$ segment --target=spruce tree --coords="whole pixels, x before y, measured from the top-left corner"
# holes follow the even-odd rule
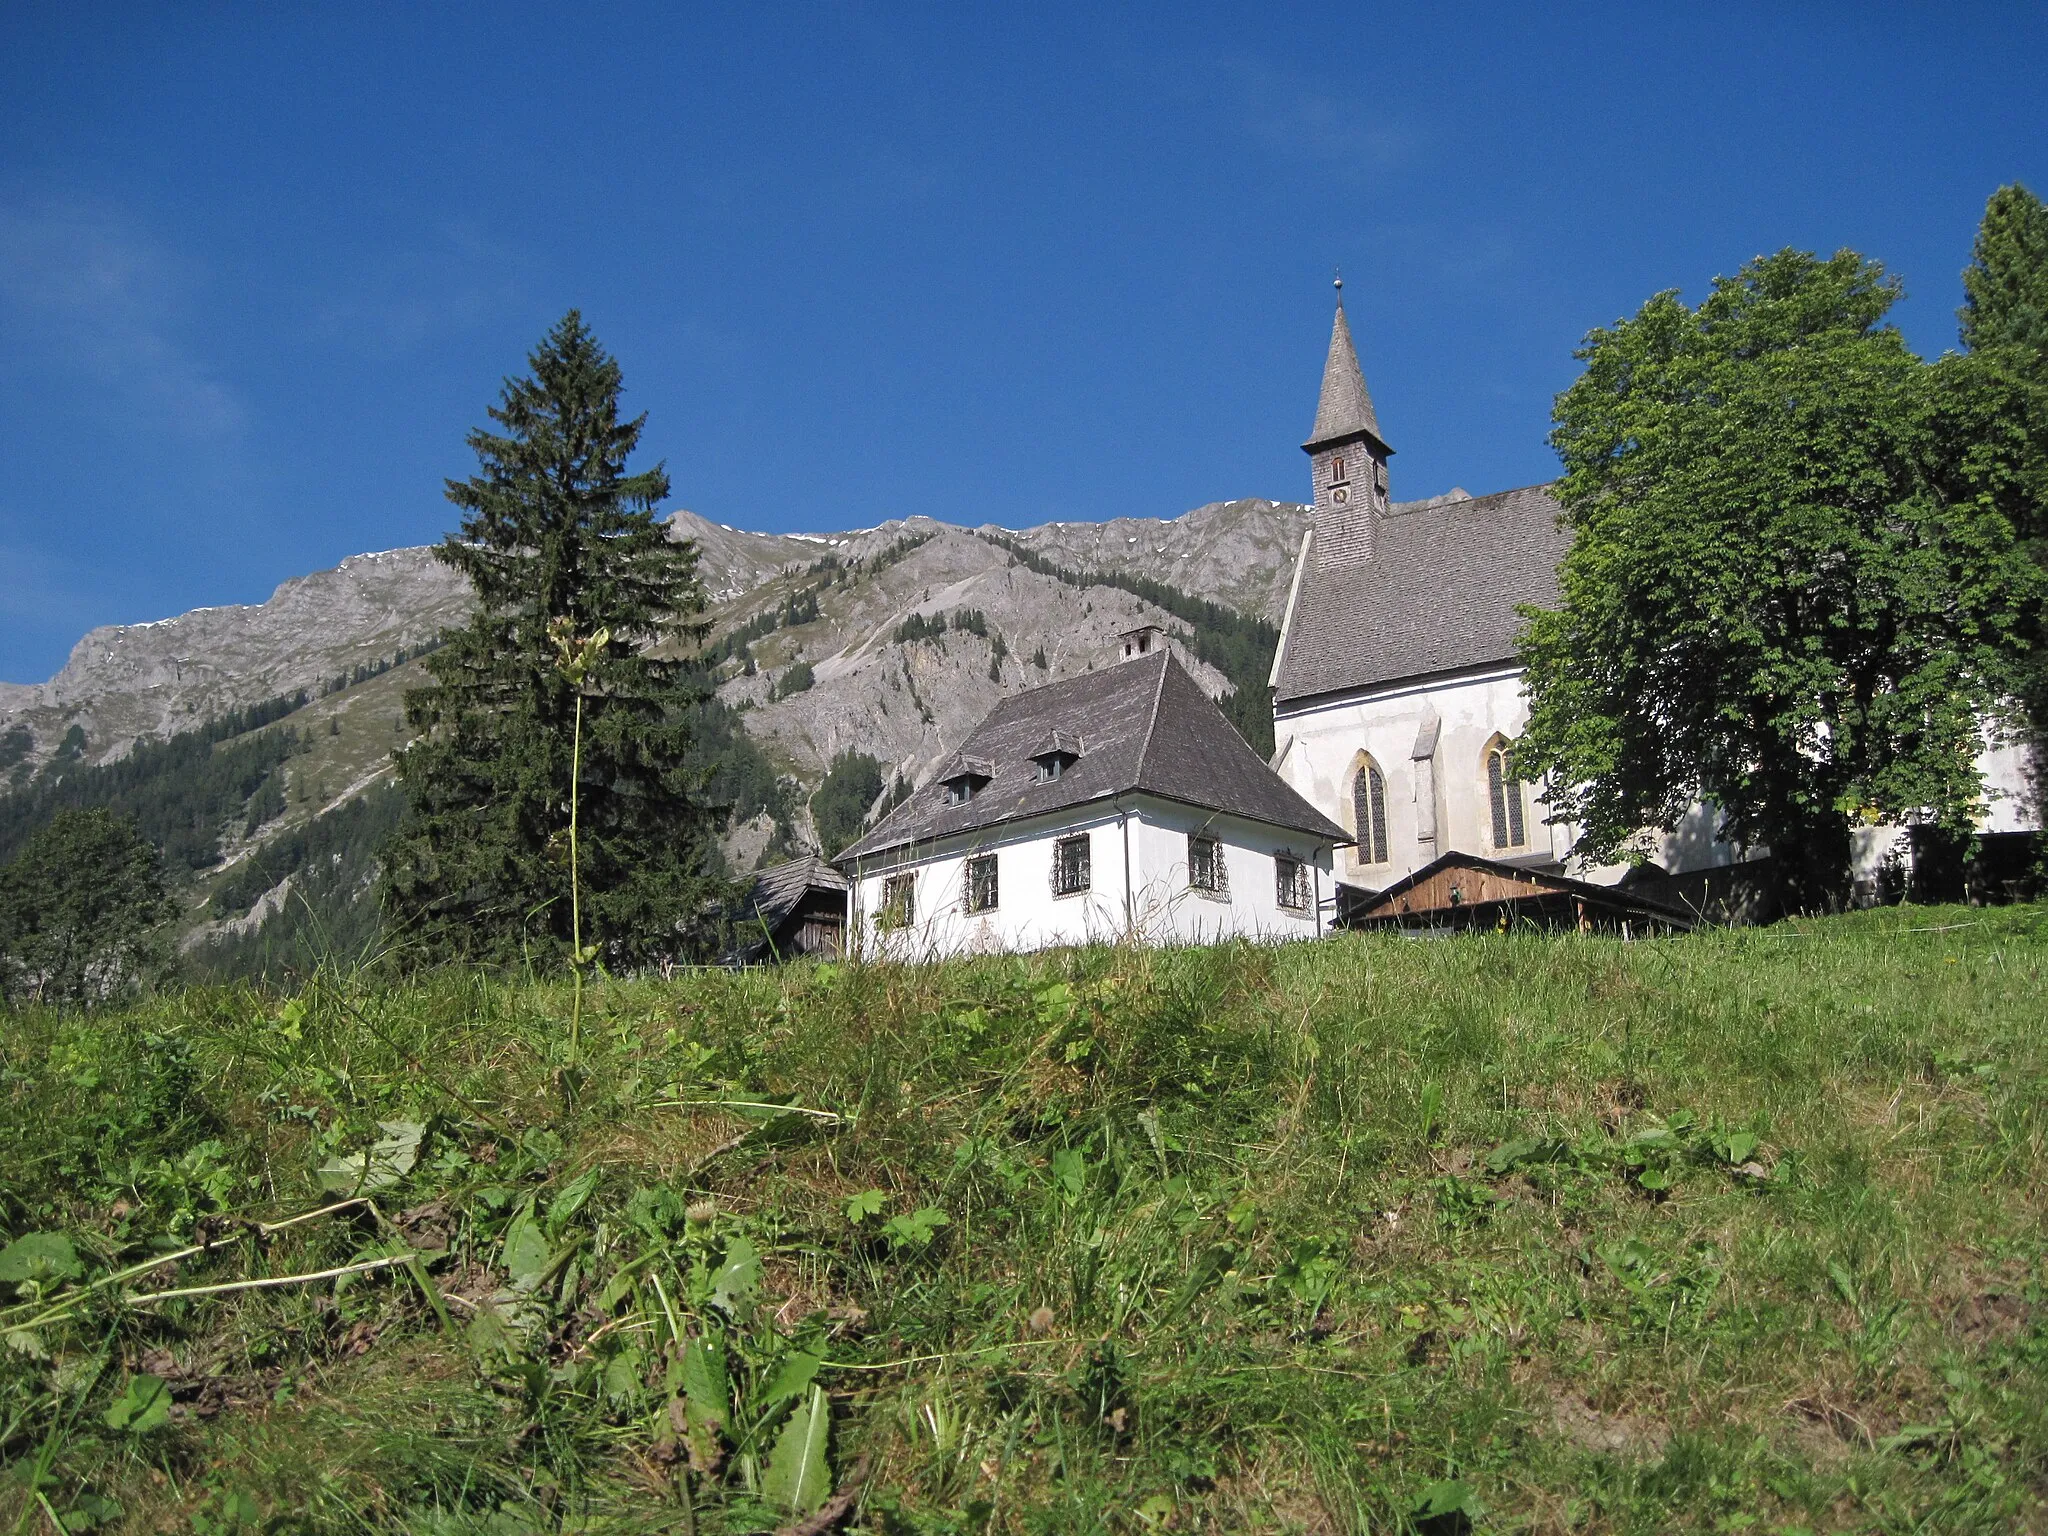
[[[577,821],[585,937],[611,965],[633,965],[692,951],[703,942],[703,914],[720,893],[714,815],[689,764],[691,708],[705,696],[699,667],[675,656],[702,639],[704,600],[695,545],[671,540],[653,510],[670,490],[664,466],[628,472],[646,417],[620,420],[621,369],[572,310],[529,357],[530,377],[507,380],[490,416],[501,430],[469,433],[480,472],[446,487],[464,519],[435,553],[472,582],[477,612],[422,662],[432,681],[405,697],[413,741],[394,754],[410,807],[384,867],[384,904],[421,957],[501,961],[567,951],[571,928],[567,834],[577,695],[583,699]],[[566,633],[580,644],[606,636],[580,680],[562,665],[557,641]]]
[[[1963,274],[1967,302],[1959,312],[1961,339],[1986,377],[2000,376],[2005,397],[1991,424],[1995,431],[2029,437],[2040,451],[2048,452],[2048,207],[2018,183],[1999,188],[1990,198],[1973,248],[1973,261]],[[2018,688],[2024,710],[2035,805],[2048,804],[2048,636],[2041,636],[2023,668]],[[2048,485],[2014,480],[2015,522],[2038,560],[2048,568]],[[2040,859],[2048,874],[2048,838]]]
[[[1963,273],[1966,301],[1959,314],[1962,343],[1972,352],[2001,347],[2024,348],[2035,367],[2048,366],[2048,208],[2025,187],[2016,183],[1999,188],[1990,198],[1974,246],[1972,263]]]

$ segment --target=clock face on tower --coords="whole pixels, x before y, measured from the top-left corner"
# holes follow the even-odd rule
[[[1348,502],[1348,489],[1344,487],[1337,487],[1331,492],[1333,501],[1340,504]]]

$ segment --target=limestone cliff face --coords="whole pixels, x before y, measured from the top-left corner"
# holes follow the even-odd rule
[[[1312,514],[1309,507],[1254,498],[1208,504],[1174,519],[1121,518],[1102,523],[1054,522],[1007,536],[1064,568],[1148,577],[1278,623],[1281,619],[1295,555]]]
[[[335,568],[284,582],[264,604],[204,608],[148,624],[95,628],[75,646],[64,668],[47,683],[0,694],[0,730],[24,723],[36,733],[38,756],[47,755],[73,723],[86,730],[89,761],[121,755],[141,735],[168,735],[244,706],[302,689],[317,692],[323,680],[428,641],[445,625],[459,620],[468,607],[468,585],[422,547],[352,557]]]

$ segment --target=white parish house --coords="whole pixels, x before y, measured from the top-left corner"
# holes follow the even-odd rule
[[[1317,936],[1332,892],[1332,851],[1350,835],[1303,799],[1248,747],[1174,656],[1156,628],[1126,635],[1122,661],[1000,702],[929,782],[835,860],[849,881],[849,942],[869,953],[907,959],[1132,938],[1148,942],[1207,942],[1232,937],[1280,940]]]

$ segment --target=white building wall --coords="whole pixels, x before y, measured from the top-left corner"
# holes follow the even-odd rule
[[[1493,845],[1484,752],[1497,737],[1513,740],[1529,717],[1517,668],[1504,668],[1425,685],[1396,688],[1276,710],[1276,765],[1280,775],[1308,801],[1357,836],[1351,785],[1368,755],[1385,777],[1389,859],[1369,864],[1358,847],[1338,851],[1335,874],[1346,883],[1381,889],[1454,849],[1496,858],[1562,862],[1570,845],[1566,829],[1546,827],[1533,793],[1526,798],[1524,846],[1500,850]],[[1419,762],[1413,755],[1431,717],[1438,723],[1433,755]]]
[[[868,955],[901,960],[1112,941],[1126,931],[1122,814],[1112,809],[1064,822],[1029,822],[994,828],[973,838],[949,839],[911,862],[885,866],[863,863],[853,881],[855,938]],[[1084,834],[1090,837],[1091,888],[1071,895],[1056,895],[1053,888],[1054,844],[1063,837]],[[967,863],[969,858],[992,853],[998,860],[998,903],[993,910],[973,914],[967,910]],[[899,873],[912,873],[916,880],[913,922],[905,929],[884,931],[874,919],[884,909],[887,880]]]
[[[1337,852],[1336,877],[1369,890],[1384,888],[1452,849],[1503,860],[1556,861],[1576,877],[1600,881],[1618,880],[1627,866],[1588,866],[1569,859],[1576,831],[1568,825],[1547,827],[1532,788],[1529,792],[1523,848],[1495,848],[1484,752],[1497,736],[1511,741],[1524,730],[1529,715],[1519,668],[1505,667],[1425,684],[1397,687],[1295,706],[1275,706],[1276,769],[1299,794],[1357,836],[1351,784],[1367,753],[1379,765],[1387,786],[1388,861],[1368,865],[1356,847]],[[2029,791],[2023,746],[1989,747],[1977,761],[1987,787],[1988,810],[1980,829],[1986,832],[2032,831],[2043,825]],[[1679,874],[1733,863],[1742,853],[1719,835],[1717,814],[1700,804],[1670,833],[1658,833],[1650,857],[1667,872]],[[1857,828],[1852,839],[1853,874],[1860,884],[1874,886],[1877,870],[1904,833],[1903,827]],[[1424,724],[1433,715],[1439,723],[1436,752],[1426,769],[1411,756]],[[1425,842],[1425,799],[1433,802],[1437,837]]]
[[[1144,942],[1211,942],[1236,935],[1271,941],[1312,937],[1321,930],[1315,902],[1333,900],[1330,853],[1298,834],[1145,797],[1069,821],[1047,820],[1000,827],[971,839],[951,839],[905,863],[864,861],[851,871],[852,943],[870,957],[912,961],[966,954],[1115,941],[1133,932]],[[1091,889],[1064,897],[1053,892],[1054,846],[1061,838],[1085,832],[1091,839]],[[1190,832],[1217,837],[1227,868],[1226,892],[1220,896],[1190,890],[1187,865]],[[1310,866],[1310,905],[1299,912],[1279,906],[1275,854],[1297,857]],[[967,911],[967,861],[988,853],[998,858],[998,903],[990,912]],[[900,930],[877,926],[889,878],[903,872],[917,879],[913,922]]]
[[[1317,907],[1334,900],[1331,851],[1300,834],[1172,803],[1148,800],[1135,824],[1134,913],[1139,933],[1153,943],[1206,943],[1234,937],[1280,942],[1317,936],[1324,926]],[[1189,881],[1189,843],[1192,836],[1215,837],[1224,861],[1225,878],[1221,892],[1197,891]],[[1309,905],[1298,910],[1279,905],[1276,856],[1283,854],[1309,865],[1310,873]]]

